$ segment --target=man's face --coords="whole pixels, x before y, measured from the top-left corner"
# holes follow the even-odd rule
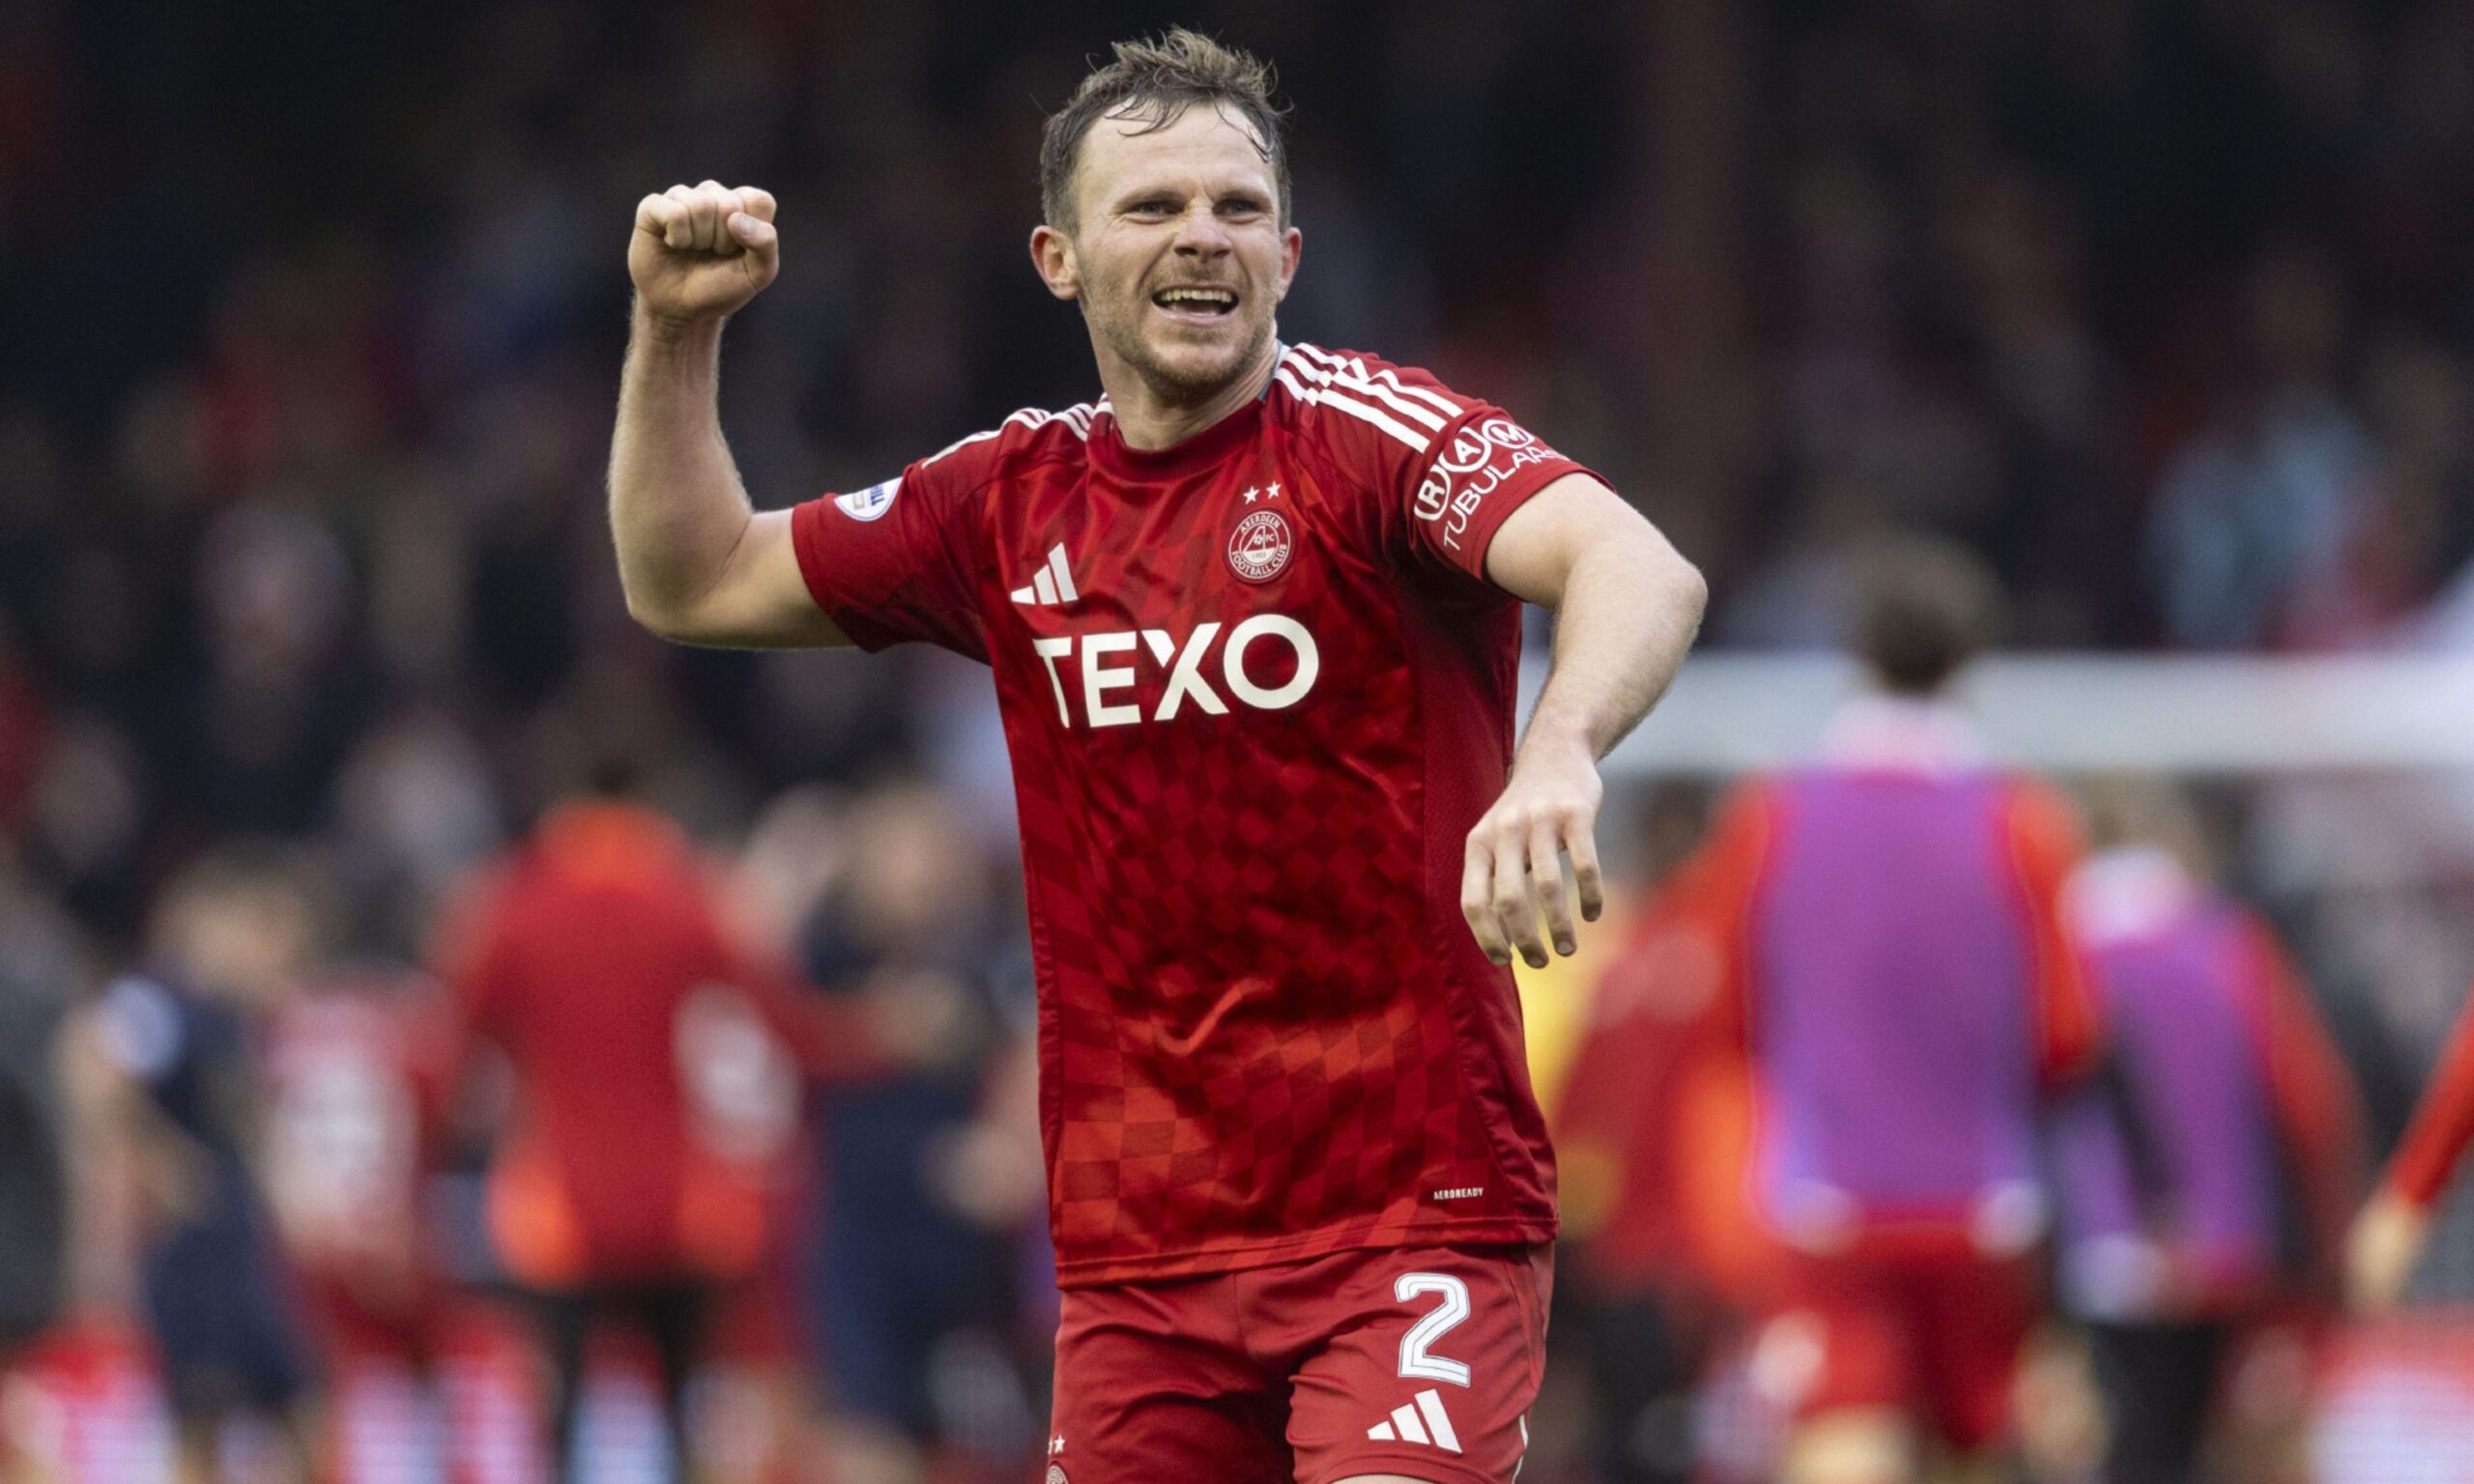
[[[1083,136],[1075,183],[1078,214],[1070,242],[1046,228],[1033,244],[1053,292],[1081,301],[1101,357],[1121,360],[1157,395],[1170,402],[1201,402],[1260,364],[1272,334],[1275,311],[1297,266],[1301,236],[1280,223],[1276,178],[1249,126],[1230,114],[1197,103],[1165,128],[1149,130],[1143,118],[1104,117]]]

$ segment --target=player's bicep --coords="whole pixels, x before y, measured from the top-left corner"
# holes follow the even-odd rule
[[[756,511],[716,584],[665,637],[706,646],[753,648],[841,645],[850,642],[838,625],[819,607],[803,576],[794,546],[791,510]]]
[[[1559,606],[1573,568],[1586,554],[1611,552],[1629,556],[1648,581],[1659,581],[1666,572],[1688,573],[1689,564],[1644,516],[1596,476],[1575,471],[1553,480],[1508,513],[1484,551],[1484,575],[1495,586],[1526,602],[1551,608]]]

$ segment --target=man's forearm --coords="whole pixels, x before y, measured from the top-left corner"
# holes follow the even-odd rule
[[[609,472],[611,521],[623,586],[631,614],[657,630],[670,628],[719,582],[749,527],[752,506],[721,433],[716,403],[721,322],[718,318],[676,326],[637,310],[624,364]]]
[[[1650,543],[1626,540],[1592,547],[1574,559],[1558,602],[1552,666],[1528,728],[1523,747],[1545,738],[1578,743],[1592,758],[1600,757],[1642,720],[1670,684],[1697,632],[1706,601],[1706,587],[1697,570],[1657,537]]]

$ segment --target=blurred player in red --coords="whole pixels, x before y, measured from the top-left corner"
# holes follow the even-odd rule
[[[533,1439],[528,1423],[532,1369],[520,1320],[493,1298],[458,1286],[437,1210],[438,1178],[446,1160],[457,1047],[453,1009],[436,980],[393,965],[366,962],[316,976],[272,1018],[263,1055],[262,1167],[277,1227],[299,1283],[325,1382],[321,1478],[351,1484],[404,1477],[484,1484],[520,1477]]]
[[[1972,558],[1936,542],[1886,542],[1864,566],[1854,635],[1875,688],[1843,709],[1816,764],[1749,782],[1725,808],[1703,853],[1676,885],[1676,910],[1698,919],[1721,956],[1716,1017],[1752,1061],[1760,1101],[1751,1173],[1760,1216],[1791,1253],[1754,1372],[1801,1417],[1782,1472],[1790,1484],[1882,1484],[1930,1473],[1982,1478],[2005,1434],[2016,1354],[2039,1304],[2033,1257],[2048,1225],[2034,1152],[2040,1099],[2085,1068],[2095,1045],[2095,1012],[2057,916],[2057,894],[2080,848],[2067,804],[2041,784],[1990,767],[1971,727],[1940,695],[1994,627],[1998,594]]]
[[[1013,756],[1038,978],[1050,1221],[1064,1288],[1050,1476],[1070,1482],[1395,1478],[1498,1484],[1517,1468],[1539,1375],[1554,1215],[1551,1155],[1524,1067],[1510,955],[1542,964],[1599,905],[1596,759],[1645,713],[1683,658],[1704,601],[1699,575],[1619,496],[1494,406],[1371,357],[1281,342],[1273,320],[1302,252],[1268,68],[1187,31],[1119,47],[1048,124],[1032,263],[1050,294],[1081,307],[1106,395],[1061,412],[1024,411],[873,486],[759,515],[736,478],[715,414],[720,326],[778,271],[772,197],[709,182],[643,200],[629,254],[638,298],[611,469],[613,524],[631,612],[672,639],[716,644],[936,643],[991,665]],[[1559,611],[1556,663],[1517,756],[1511,746],[1520,598]]]
[[[387,1386],[400,1407],[367,1405],[373,1392],[389,1380],[408,1387],[433,1372],[448,1294],[426,1206],[447,1077],[448,1021],[443,996],[432,982],[408,972],[369,968],[324,978],[287,1001],[268,1027],[264,1055],[263,1166],[278,1232],[307,1298],[309,1327],[320,1343],[329,1390],[330,1464],[347,1482],[368,1477],[383,1459],[419,1456],[439,1432],[417,1420],[429,1401]]]
[[[2111,1046],[2106,1074],[2072,1096],[2056,1124],[2053,1157],[2060,1190],[2059,1286],[2064,1309],[2088,1327],[2095,1378],[2107,1403],[2110,1484],[2187,1484],[2196,1477],[2201,1447],[2241,1356],[2277,1337],[2274,1327],[2309,1317],[2296,1300],[2334,1296],[2339,1242],[2361,1177],[2361,1122],[2353,1080],[2271,928],[2209,882],[2210,850],[2190,802],[2163,781],[2115,780],[2087,794],[2098,853],[2075,873],[2064,891],[2064,923],[2104,994]],[[2296,1391],[2275,1409],[2251,1408],[2234,1431],[2292,1446],[2304,1397]],[[2304,1242],[2298,1267],[2281,1250],[2288,1214]]]
[[[1565,1225],[1558,1291],[1570,1298],[1590,1360],[1597,1424],[1597,1469],[1606,1484],[1659,1484],[1698,1477],[1707,1443],[1696,1422],[1695,1391],[1712,1356],[1730,1336],[1732,1313],[1759,1305],[1774,1250],[1746,1217],[1740,1195],[1745,1117],[1741,1054],[1709,1032],[1723,958],[1699,917],[1680,901],[1672,872],[1700,842],[1707,798],[1696,790],[1662,792],[1649,818],[1650,874],[1658,879],[1633,917],[1624,954],[1601,975],[1554,1121]]]
[[[2347,1241],[2346,1276],[2349,1297],[2358,1308],[2375,1313],[2392,1307],[2404,1291],[2429,1242],[2434,1213],[2474,1132],[2474,1001],[2470,1001],[2428,1082],[2405,1135],[2383,1171],[2373,1194],[2353,1222]]]
[[[580,1383],[592,1331],[611,1323],[633,1327],[650,1345],[670,1431],[674,1477],[687,1477],[682,1392],[717,1298],[757,1271],[772,1236],[778,1183],[798,1127],[801,1061],[820,1070],[859,1070],[874,1051],[856,1025],[828,1029],[791,997],[781,967],[744,950],[717,873],[667,818],[625,798],[628,767],[616,759],[602,763],[594,796],[559,805],[512,853],[487,867],[446,921],[439,958],[467,1034],[496,1043],[513,1071],[514,1113],[488,1173],[487,1226],[501,1263],[538,1300],[553,1362],[552,1444],[563,1476],[573,1478]]]

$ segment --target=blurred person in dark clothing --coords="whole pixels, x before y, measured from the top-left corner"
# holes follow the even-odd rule
[[[114,982],[100,1007],[101,1039],[114,1065],[141,1089],[152,1115],[148,1164],[156,1215],[142,1263],[144,1307],[158,1344],[177,1424],[182,1476],[192,1484],[215,1480],[269,1481],[308,1477],[312,1383],[301,1349],[289,1276],[282,1269],[253,1161],[259,1130],[257,1042],[268,1017],[295,990],[317,951],[321,916],[307,866],[272,846],[246,843],[217,851],[187,868],[163,890],[151,916],[147,967]]]
[[[66,1299],[71,1200],[67,1116],[56,1071],[61,1039],[81,976],[72,939],[55,912],[27,888],[5,837],[0,837],[0,1391],[6,1391],[31,1347],[58,1318]],[[14,1429],[0,1422],[0,1480],[16,1480],[24,1465]]]
[[[2363,1166],[2361,1116],[2353,1081],[2273,929],[2213,884],[2212,856],[2191,803],[2163,780],[2116,780],[2087,791],[2093,840],[2100,851],[2077,870],[2063,893],[2064,923],[2104,996],[2113,1041],[2107,1074],[2080,1091],[2059,1112],[2054,1145],[2060,1188],[2059,1293],[2064,1309],[2086,1324],[2108,1418],[2110,1484],[2187,1484],[2201,1476],[2201,1452],[2239,1356],[2296,1301],[2332,1298],[2339,1244]],[[2284,1262],[2284,1231],[2299,1234],[2300,1263]],[[2289,1422],[2304,1400],[2295,1394],[2282,1411]]]
[[[590,793],[555,806],[521,843],[477,870],[446,916],[437,958],[470,1036],[496,1043],[512,1073],[514,1110],[488,1171],[487,1226],[501,1263],[537,1300],[554,1371],[548,1420],[561,1478],[577,1478],[576,1421],[590,1336],[605,1323],[631,1327],[651,1345],[671,1445],[671,1477],[691,1476],[683,1394],[716,1297],[757,1271],[772,1231],[775,1187],[798,1131],[801,1063],[827,1071],[866,1065],[871,1042],[860,1030],[827,1024],[792,1000],[783,966],[750,947],[722,875],[665,815],[627,797],[633,765],[609,756],[593,760]]]
[[[4,841],[0,841],[0,1367],[9,1354],[51,1321],[62,1302],[66,1260],[68,1176],[64,1164],[62,1111],[54,1082],[54,1048],[76,992],[80,968],[66,924],[21,881]]]
[[[892,1076],[835,1088],[824,1097],[818,1142],[824,1205],[811,1262],[816,1325],[824,1343],[838,1475],[850,1484],[893,1484],[921,1477],[932,1450],[973,1468],[1019,1468],[1037,1428],[1020,1370],[1021,1245],[1046,1195],[1029,1099],[1004,1099],[996,1073],[1011,1037],[995,995],[1010,943],[998,927],[992,865],[952,802],[930,785],[898,784],[861,798],[847,820],[852,869],[800,935],[806,972],[833,994],[890,1006],[945,1028],[937,1056]],[[994,1103],[1020,1116],[1019,1140],[1008,1147]]]

